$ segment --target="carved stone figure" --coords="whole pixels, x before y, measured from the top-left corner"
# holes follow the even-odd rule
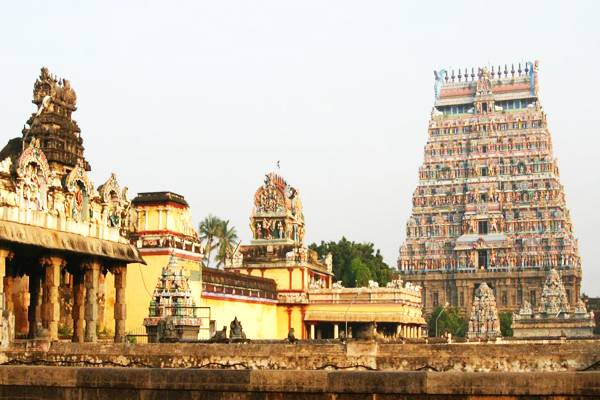
[[[237,319],[237,315],[232,322],[230,324],[230,339],[235,340],[245,340],[246,336],[243,330],[241,322]]]
[[[500,324],[494,295],[492,289],[483,281],[475,292],[469,319],[469,329],[466,336],[470,339],[477,338],[494,338],[500,336]]]

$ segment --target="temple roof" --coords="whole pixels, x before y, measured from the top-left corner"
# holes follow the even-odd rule
[[[39,246],[49,249],[93,256],[120,261],[128,263],[145,263],[133,245],[86,236],[79,235],[74,233],[59,231],[38,226],[27,225],[9,221],[3,220],[0,226],[0,242],[3,241],[24,245]]]
[[[538,61],[528,61],[522,64],[512,65],[471,68],[471,70],[459,68],[457,74],[454,69],[434,71],[435,79],[434,90],[436,107],[472,103],[478,95],[481,95],[481,87],[486,86],[490,93],[483,93],[492,95],[494,100],[498,101],[518,99],[535,98],[538,93],[537,85]]]
[[[146,192],[140,193],[132,200],[132,204],[136,205],[149,204],[164,203],[171,202],[179,204],[187,207],[189,206],[187,202],[183,196],[173,192],[167,191],[160,192]]]

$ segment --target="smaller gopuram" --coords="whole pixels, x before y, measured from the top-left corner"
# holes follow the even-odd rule
[[[493,290],[484,282],[479,285],[475,292],[469,322],[467,336],[468,339],[493,339],[501,336],[500,327],[500,323]]]
[[[163,269],[150,301],[149,316],[144,320],[149,342],[197,340],[202,320],[197,314],[197,309],[184,268],[177,261],[176,256],[171,256],[169,262]]]
[[[551,268],[546,277],[541,296],[541,304],[537,310],[533,308],[529,302],[525,301],[518,313],[513,314],[513,337],[591,337],[595,326],[593,312],[587,312],[584,301],[579,299],[575,307],[571,307],[559,272]]]
[[[113,295],[114,341],[124,341],[126,309],[125,293],[127,267],[129,263],[144,263],[137,249],[130,244],[129,235],[135,228],[135,213],[127,196],[127,188],[121,189],[114,174],[96,189],[89,178],[90,165],[85,159],[81,131],[71,114],[76,111],[76,95],[68,80],[52,76],[46,68],[42,68],[33,90],[33,102],[37,109],[28,119],[21,136],[11,139],[0,152],[0,296],[3,315],[3,332],[10,336],[58,340],[60,330],[63,336],[71,335],[74,342],[95,342],[98,332],[113,330],[105,326],[106,278],[111,277]]]
[[[277,299],[270,310],[264,307],[254,320],[270,322],[276,312],[276,328],[265,334],[265,338],[286,338],[292,329],[298,339],[329,339],[345,337],[392,337],[415,338],[422,337],[426,330],[426,325],[421,312],[421,293],[418,285],[404,284],[400,281],[392,282],[386,287],[379,288],[376,282],[371,282],[369,287],[353,288],[344,288],[339,283],[333,284],[332,255],[320,259],[316,252],[306,247],[304,243],[305,228],[304,217],[299,192],[276,173],[269,173],[254,195],[254,206],[250,219],[253,240],[247,245],[241,245],[228,259],[225,269],[240,274],[272,279],[276,283]],[[212,316],[218,318],[218,312]]]

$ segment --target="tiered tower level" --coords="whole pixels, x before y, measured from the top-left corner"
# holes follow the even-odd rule
[[[470,307],[474,291],[482,281],[494,289],[499,311],[516,311],[525,299],[533,304],[539,304],[546,269],[554,267],[561,271],[570,302],[576,302],[579,296],[581,277],[581,263],[563,188],[560,182],[557,161],[553,157],[551,137],[538,95],[538,61],[509,66],[435,72],[435,102],[430,119],[423,167],[419,171],[419,184],[413,195],[413,209],[406,228],[406,240],[401,246],[398,266],[404,279],[421,284],[424,288],[423,301],[427,312],[447,303],[466,312]]]

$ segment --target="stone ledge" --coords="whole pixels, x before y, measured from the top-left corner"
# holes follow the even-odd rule
[[[473,373],[399,372],[345,371],[271,371],[267,370],[255,371],[176,369],[94,368],[27,366],[0,366],[0,383],[5,393],[13,388],[18,391],[24,388],[31,388],[32,393],[51,388],[67,393],[73,390],[88,391],[98,394],[125,389],[137,391],[168,391],[262,393],[309,393],[448,395],[515,396],[600,396],[600,372]],[[100,396],[96,398],[111,398]]]

